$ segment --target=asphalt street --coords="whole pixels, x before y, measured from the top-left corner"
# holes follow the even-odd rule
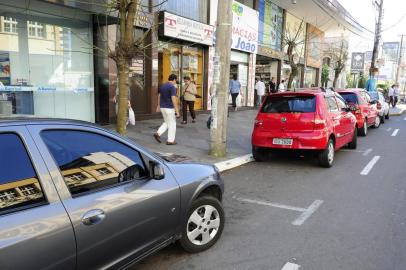
[[[251,163],[223,174],[226,186],[224,205],[227,219],[223,235],[217,244],[208,251],[198,254],[186,254],[174,244],[137,264],[132,269],[268,269],[333,270],[338,269],[353,270],[406,270],[406,117],[393,117],[378,129],[370,129],[367,138],[359,137],[358,149],[354,151],[347,149],[337,152],[334,167],[329,169],[319,168],[312,158],[307,156],[272,156],[269,161],[261,163]]]

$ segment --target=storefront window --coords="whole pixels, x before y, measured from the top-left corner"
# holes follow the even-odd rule
[[[313,87],[317,86],[316,78],[317,74],[317,70],[315,68],[311,68],[307,67],[306,70],[304,80],[304,87],[310,88],[308,87]]]
[[[29,16],[14,9],[15,17],[0,17],[2,24],[2,30],[0,34],[0,82],[0,115],[7,115],[16,114],[78,119],[94,122],[93,74],[92,33],[91,16],[85,16],[82,21],[78,19],[72,20],[32,12]]]
[[[208,23],[207,11],[208,9],[208,0],[160,0],[158,6],[159,10],[165,10],[173,13],[177,15],[181,16],[198,21],[204,23]]]

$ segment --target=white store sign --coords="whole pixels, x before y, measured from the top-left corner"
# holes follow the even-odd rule
[[[208,25],[192,20],[182,17],[166,12],[164,12],[164,36],[171,37],[188,41],[201,44],[212,46],[213,44],[214,26]]]
[[[232,7],[233,16],[232,35],[232,48],[238,50],[256,54],[258,49],[258,35],[259,15],[258,11],[256,11],[238,2],[234,1]]]

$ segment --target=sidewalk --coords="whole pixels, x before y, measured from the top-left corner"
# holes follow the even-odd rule
[[[257,111],[253,109],[229,113],[228,123],[227,150],[227,156],[223,158],[215,158],[208,155],[210,140],[210,130],[206,127],[206,122],[209,116],[208,114],[200,114],[197,116],[196,123],[191,123],[191,119],[188,114],[189,123],[185,125],[180,124],[181,120],[178,119],[176,138],[177,145],[171,146],[165,145],[167,132],[162,137],[162,144],[156,142],[152,135],[155,133],[164,120],[156,119],[137,121],[135,126],[128,126],[127,132],[127,136],[132,139],[137,143],[155,152],[171,156],[176,159],[181,159],[185,156],[192,160],[206,163],[215,164],[223,171],[228,166],[234,167],[232,163],[245,163],[251,160],[251,135]],[[237,166],[241,164],[233,164]],[[231,160],[237,158],[237,160]]]
[[[390,116],[399,116],[403,114],[405,112],[406,108],[406,104],[399,104],[394,108],[390,107]]]

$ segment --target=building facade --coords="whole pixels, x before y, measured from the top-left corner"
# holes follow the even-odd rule
[[[78,119],[105,124],[116,123],[117,72],[115,63],[106,52],[115,49],[118,19],[107,15],[101,4],[106,1],[83,2],[79,1],[16,0],[12,2],[0,0],[0,106],[0,115],[28,115]],[[143,52],[131,61],[129,77],[130,83],[129,88],[131,103],[137,118],[147,118],[156,115],[158,88],[172,72],[179,77],[178,96],[183,91],[182,78],[188,75],[196,85],[199,97],[194,108],[198,110],[211,110],[210,87],[213,81],[215,33],[218,0],[142,0],[134,28],[134,35],[142,40]],[[230,78],[235,74],[241,82],[243,92],[238,106],[253,106],[255,99],[254,80],[260,78],[268,84],[273,76],[278,83],[290,76],[290,66],[287,60],[283,34],[289,29],[304,25],[300,30],[300,37],[304,40],[296,49],[300,72],[294,79],[294,88],[319,86],[322,61],[320,44],[324,41],[324,31],[317,26],[313,17],[303,11],[303,7],[282,1],[256,0],[237,0],[232,3],[233,23],[232,32]]]

